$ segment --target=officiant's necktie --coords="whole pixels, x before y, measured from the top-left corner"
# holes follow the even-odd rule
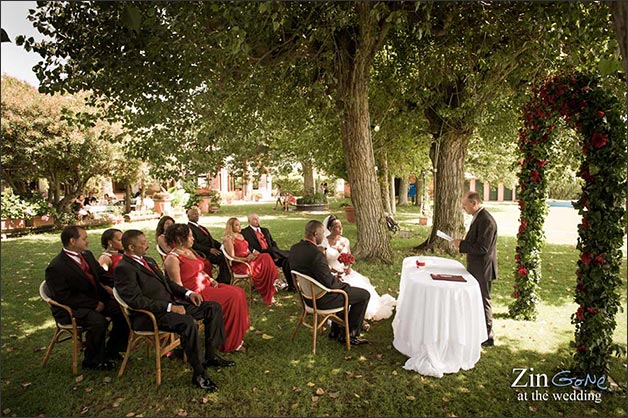
[[[268,248],[268,244],[266,240],[264,235],[260,232],[262,231],[256,229],[255,231],[262,250],[264,250]]]
[[[209,235],[209,233],[207,229],[201,225],[199,223],[199,228],[205,235]]]

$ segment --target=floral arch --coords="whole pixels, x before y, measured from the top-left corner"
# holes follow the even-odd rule
[[[578,230],[579,236],[577,245],[580,255],[575,273],[575,301],[579,306],[571,318],[575,326],[574,367],[576,372],[604,374],[607,370],[607,360],[613,350],[612,335],[616,325],[615,315],[620,307],[620,285],[619,267],[621,260],[625,221],[627,152],[625,110],[616,98],[601,88],[593,76],[577,73],[554,75],[538,89],[533,89],[533,97],[524,108],[523,120],[524,126],[520,131],[519,147],[522,157],[519,184],[520,228],[517,236],[514,300],[509,309],[512,318],[530,320],[536,319],[537,290],[541,276],[540,254],[544,239],[543,224],[547,211],[547,185],[545,170],[554,144],[552,134],[562,119],[579,133],[582,143],[582,159],[578,174],[584,181],[581,197],[573,204],[583,218]]]

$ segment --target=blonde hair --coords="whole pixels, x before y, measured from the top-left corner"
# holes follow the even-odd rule
[[[233,229],[233,225],[237,220],[238,222],[238,218],[234,217],[230,217],[227,221],[225,230],[223,234],[223,241],[227,238],[233,239],[235,234]]]

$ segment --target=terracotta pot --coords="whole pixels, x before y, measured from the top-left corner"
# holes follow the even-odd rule
[[[171,200],[173,199],[154,199],[154,210],[155,212],[160,214],[169,213],[172,209],[171,204]]]
[[[345,206],[344,209],[347,220],[348,223],[355,224],[355,208],[352,206]]]
[[[201,200],[199,204],[199,209],[201,213],[205,213],[209,212],[209,210],[211,203],[211,199],[209,195],[201,195]]]
[[[4,230],[10,230],[14,229],[25,228],[25,220],[22,218],[15,219],[9,218],[7,219],[2,219],[1,222],[1,229]]]
[[[54,225],[55,219],[53,215],[44,216],[43,220],[41,215],[37,215],[35,216],[34,216],[32,221],[33,223],[33,227],[37,227],[50,225]]]

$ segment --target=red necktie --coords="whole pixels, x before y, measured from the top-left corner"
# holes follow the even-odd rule
[[[139,260],[143,264],[145,268],[152,272],[154,272],[152,268],[149,265],[146,260],[142,257],[140,257]]]
[[[268,245],[266,240],[264,236],[259,230],[255,230],[258,240],[260,243],[262,250],[264,250],[268,248]]]
[[[95,279],[93,275],[90,270],[89,266],[86,261],[83,255],[79,253],[79,257],[81,262],[79,265],[82,271],[84,272],[91,284],[95,287],[97,286]]]
[[[209,233],[206,228],[200,225],[199,224],[199,228],[205,235],[209,235]]]

